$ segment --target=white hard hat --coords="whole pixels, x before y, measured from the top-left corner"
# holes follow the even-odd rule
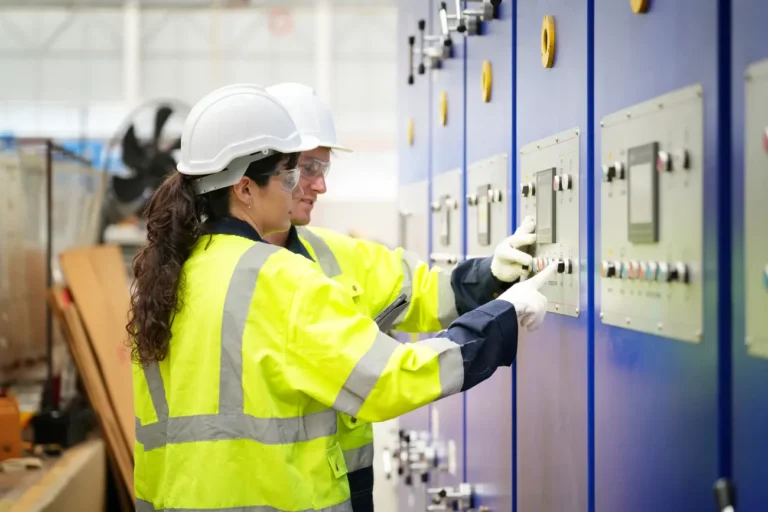
[[[282,83],[271,86],[266,89],[269,93],[277,97],[288,110],[296,123],[297,127],[304,137],[317,139],[317,147],[325,147],[336,150],[351,152],[352,150],[339,144],[336,134],[334,122],[330,109],[326,103],[319,98],[311,87],[297,83]]]
[[[287,109],[263,87],[252,84],[235,84],[218,89],[206,95],[192,108],[185,122],[181,137],[180,160],[176,167],[180,173],[191,176],[204,176],[194,181],[195,191],[200,194],[233,185],[241,179],[250,163],[266,157],[275,152],[290,153],[305,151],[316,147],[316,141],[302,136]]]

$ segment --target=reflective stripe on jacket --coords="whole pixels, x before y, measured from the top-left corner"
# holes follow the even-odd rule
[[[350,510],[346,465],[339,443],[337,411],[367,422],[391,419],[440,398],[465,390],[490,376],[497,366],[511,364],[516,353],[517,321],[513,306],[496,300],[459,319],[437,338],[402,345],[379,331],[374,321],[362,315],[343,286],[324,277],[307,259],[269,245],[236,235],[203,236],[184,266],[185,281],[179,297],[182,308],[174,318],[168,356],[158,364],[135,366],[134,378],[137,437],[135,448],[135,487],[138,507],[160,510],[206,510],[229,509],[248,511]]]
[[[328,229],[300,227],[295,228],[301,241],[327,277],[336,280],[346,287],[354,299],[360,312],[371,318],[375,317],[402,295],[405,301],[399,312],[395,312],[390,326],[404,332],[435,332],[446,327],[458,317],[457,303],[462,313],[472,310],[494,298],[510,284],[497,282],[490,272],[490,259],[462,262],[452,273],[437,267],[431,269],[413,253],[400,248],[391,250],[381,244],[340,234]],[[369,467],[373,464],[373,428],[371,424],[341,414],[339,426],[341,444],[349,472]]]

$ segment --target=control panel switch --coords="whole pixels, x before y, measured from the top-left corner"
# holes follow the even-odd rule
[[[647,269],[645,273],[645,279],[649,281],[653,281],[657,279],[658,268],[658,264],[655,262],[647,262]]]
[[[601,265],[601,274],[603,277],[610,278],[614,277],[616,273],[616,269],[615,264],[607,260],[604,260]]]
[[[616,170],[614,165],[602,165],[603,177],[603,182],[612,182],[616,175]]]
[[[639,263],[636,261],[630,261],[629,264],[629,273],[628,275],[629,279],[636,279],[639,277],[640,269]]]
[[[559,175],[555,175],[553,179],[553,190],[557,192],[563,190],[561,180],[561,176]]]
[[[570,174],[563,174],[560,178],[560,182],[561,190],[570,190],[572,187],[572,178]]]
[[[564,260],[558,260],[557,265],[557,273],[561,273],[559,274],[565,273],[566,269],[566,264]]]
[[[664,262],[660,262],[662,263],[658,263],[657,280],[661,282],[670,282],[670,269],[668,264]]]
[[[667,172],[672,171],[672,159],[670,155],[667,151],[659,150],[657,158],[657,170],[660,172]]]

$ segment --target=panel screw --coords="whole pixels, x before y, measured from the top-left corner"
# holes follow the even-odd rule
[[[695,337],[700,341],[701,341],[703,337],[703,333],[701,330],[697,330],[695,333]]]
[[[600,319],[603,320],[604,318],[604,313],[602,312],[600,312]]]
[[[559,138],[557,137],[555,137],[555,142],[559,142]]]
[[[657,330],[659,330],[659,331],[663,330],[663,325],[660,321],[657,325]]]
[[[631,113],[627,112],[629,113],[626,113],[626,118],[629,119],[631,118]]]
[[[604,127],[604,123],[602,120],[600,123],[601,128],[602,127]]]
[[[581,309],[577,308],[575,310],[576,315],[579,315],[580,314],[580,310]]]
[[[555,307],[556,311],[559,311],[559,305],[556,304]]]
[[[629,325],[631,324],[631,320],[628,316],[625,320],[626,324]]]
[[[746,336],[744,340],[745,345],[750,345],[752,342],[752,340],[750,336]]]

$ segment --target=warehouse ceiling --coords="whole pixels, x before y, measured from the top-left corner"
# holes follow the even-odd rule
[[[197,8],[214,7],[235,8],[268,6],[275,7],[308,6],[314,4],[318,0],[0,0],[0,8],[61,7],[75,8],[79,7],[88,8],[119,8],[127,3],[132,2],[146,8]],[[378,5],[389,5],[394,4],[396,0],[330,0],[331,4]]]

